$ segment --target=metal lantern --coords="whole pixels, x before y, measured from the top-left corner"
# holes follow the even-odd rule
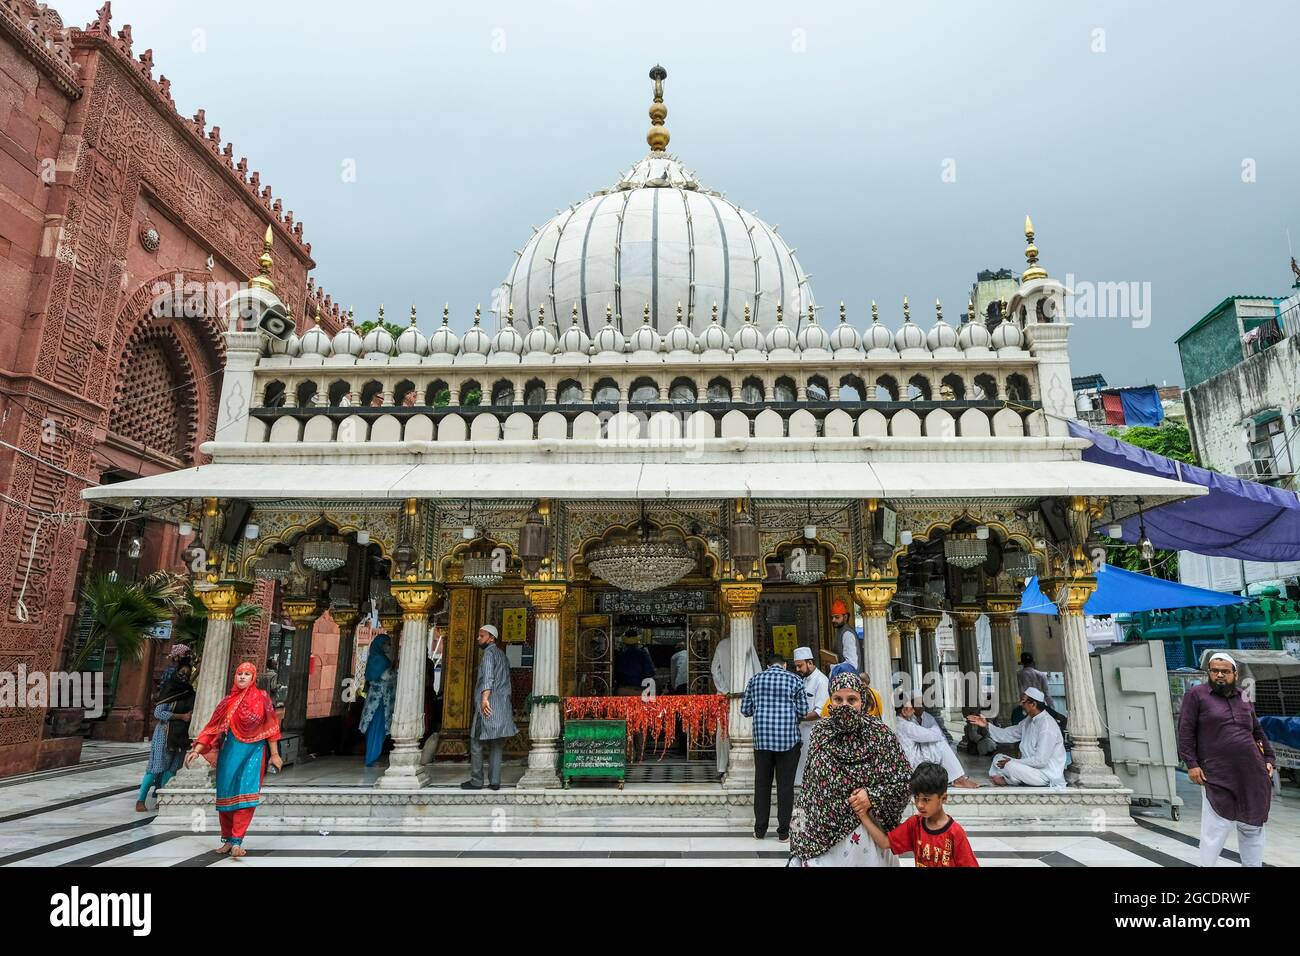
[[[535,574],[548,552],[548,543],[549,533],[541,515],[537,511],[531,512],[520,530],[520,556],[527,571],[531,574]]]
[[[743,575],[748,573],[758,559],[760,547],[759,540],[759,530],[752,517],[748,512],[740,511],[734,518],[730,532],[730,549],[733,566],[737,572]]]
[[[347,561],[349,545],[347,541],[340,538],[321,535],[310,537],[303,545],[302,554],[303,565],[318,573],[329,573],[343,566]]]
[[[287,552],[276,552],[272,551],[261,557],[255,567],[255,576],[260,579],[271,580],[285,580],[292,571],[292,555]]]
[[[978,537],[976,533],[954,533],[946,536],[944,540],[944,556],[947,563],[960,568],[967,569],[974,568],[984,563],[988,556],[988,539]]]

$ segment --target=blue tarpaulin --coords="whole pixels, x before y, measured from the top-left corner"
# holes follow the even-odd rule
[[[1125,424],[1131,426],[1159,426],[1164,419],[1164,412],[1157,388],[1153,385],[1140,388],[1121,389],[1119,393],[1121,400]]]
[[[1067,423],[1071,435],[1094,443],[1081,456],[1087,461],[1205,486],[1209,494],[1164,505],[1145,512],[1146,534],[1155,547],[1251,561],[1277,562],[1300,560],[1300,499],[1292,492],[1220,474],[1162,456],[1111,437],[1072,420]],[[1135,545],[1140,539],[1138,516],[1124,519],[1122,540]]]
[[[1300,750],[1300,717],[1259,716],[1261,726],[1267,739],[1275,745],[1279,743],[1296,750]]]
[[[1084,613],[1094,616],[1185,607],[1220,606],[1246,603],[1247,599],[1233,595],[1189,586],[1122,569],[1111,565],[1103,565],[1097,574],[1097,588],[1084,606]],[[1041,590],[1037,577],[1032,577],[1026,585],[1018,612],[1055,615],[1059,609]]]

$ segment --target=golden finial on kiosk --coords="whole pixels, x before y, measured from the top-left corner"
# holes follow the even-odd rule
[[[669,131],[663,126],[668,112],[663,100],[663,80],[667,78],[667,72],[662,66],[656,65],[649,71],[649,76],[654,82],[654,99],[649,111],[652,126],[647,135],[647,142],[653,152],[661,152],[665,150],[670,138]]]

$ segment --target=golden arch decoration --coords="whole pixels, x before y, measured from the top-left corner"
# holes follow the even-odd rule
[[[811,543],[829,552],[826,578],[831,579],[846,579],[850,576],[853,565],[851,561],[831,543],[818,537]],[[799,533],[776,544],[766,552],[760,560],[760,564],[764,564],[770,559],[778,557],[782,552],[791,548],[804,546],[807,540]]]
[[[633,533],[638,529],[640,522],[639,518],[624,524],[611,524],[599,533],[586,536],[579,541],[574,550],[564,561],[568,576],[571,580],[576,580],[578,567],[583,567],[585,578],[590,576],[585,570],[585,554],[591,546],[605,541],[613,535]],[[706,564],[705,576],[711,580],[721,580],[721,558],[712,552],[703,536],[691,534],[679,524],[668,522],[658,522],[647,515],[647,521],[653,529],[662,531],[669,530],[677,533],[684,541],[696,545]]]
[[[241,566],[241,576],[248,579],[254,571],[256,562],[278,544],[294,552],[301,538],[309,531],[323,525],[332,528],[335,533],[346,536],[355,534],[360,531],[369,531],[371,543],[379,547],[382,558],[393,564],[392,544],[376,533],[373,527],[363,527],[359,524],[326,515],[317,515],[286,527],[273,534],[261,536],[256,540],[256,545],[248,550]]]
[[[997,532],[1004,542],[1016,542],[1027,552],[1037,556],[1041,564],[1046,568],[1047,554],[1035,546],[1033,539],[1025,533],[1013,530],[1004,522],[989,519],[972,514],[968,511],[963,511],[949,519],[941,519],[931,522],[922,532],[911,528],[914,541],[929,542],[936,532],[946,532],[962,521],[984,525]],[[898,545],[894,549],[888,564],[891,577],[898,578],[898,560],[909,551],[907,546]],[[909,530],[901,527],[898,530]]]

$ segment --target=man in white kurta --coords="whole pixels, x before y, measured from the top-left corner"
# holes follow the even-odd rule
[[[794,663],[795,671],[803,680],[808,703],[799,725],[802,744],[800,758],[796,769],[795,786],[801,786],[803,773],[808,757],[810,739],[816,723],[821,717],[822,708],[829,702],[829,682],[827,676],[815,666],[812,650],[808,647],[797,647],[794,652]]]
[[[729,694],[732,686],[731,675],[730,637],[723,637],[717,643],[710,667],[712,677],[716,692],[725,696]],[[761,665],[756,651],[751,644],[746,665],[746,672],[735,684],[739,694],[748,683],[749,679],[761,670]],[[729,752],[729,739],[719,732],[716,737],[717,767],[719,773],[726,773]]]
[[[998,786],[1018,785],[1059,788],[1065,788],[1064,772],[1066,760],[1064,741],[1059,727],[1055,720],[1045,709],[1045,695],[1035,687],[1029,687],[1018,702],[1029,716],[1013,727],[1002,728],[992,725],[982,715],[969,715],[966,720],[976,725],[987,728],[991,739],[998,743],[1019,743],[1020,758],[1016,759],[1003,755],[995,756],[989,772],[991,782]]]

